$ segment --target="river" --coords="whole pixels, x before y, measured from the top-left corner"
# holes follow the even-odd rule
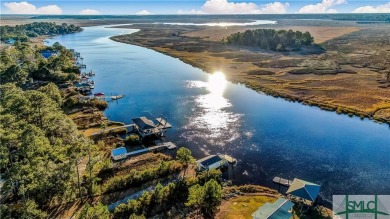
[[[227,82],[222,73],[211,75],[173,58],[146,48],[115,42],[109,39],[110,36],[134,32],[135,30],[98,27],[86,27],[83,32],[55,37],[49,40],[48,44],[58,42],[81,53],[88,70],[92,69],[95,73],[95,92],[103,92],[107,94],[126,94],[124,98],[110,104],[105,114],[111,120],[129,123],[131,118],[142,116],[165,117],[175,127],[167,132],[167,139],[174,142],[179,146],[185,146],[191,149],[195,158],[201,158],[207,154],[226,153],[238,159],[238,163],[235,171],[237,184],[254,183],[277,188],[272,182],[274,175],[292,179],[296,177],[322,185],[321,192],[322,196],[328,199],[334,194],[390,194],[390,132],[389,125],[376,123],[372,121],[335,113],[269,96],[256,92],[241,85]]]

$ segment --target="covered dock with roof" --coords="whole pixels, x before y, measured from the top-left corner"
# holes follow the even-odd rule
[[[155,123],[151,120],[145,117],[140,117],[132,119],[132,120],[134,124],[135,131],[143,138],[149,136],[156,135],[154,136],[162,137],[166,131],[167,129],[172,128],[171,124],[168,123],[165,119],[161,118],[157,118]]]
[[[316,200],[318,196],[321,186],[317,184],[296,178],[294,178],[294,179],[286,193],[287,194],[304,200],[305,204],[312,205]]]
[[[196,162],[198,166],[198,170],[200,171],[205,170],[222,168],[226,166],[228,165],[226,164],[234,164],[236,163],[236,159],[224,154],[219,154],[217,155],[210,155],[201,159],[197,160]]]
[[[254,219],[288,219],[292,218],[293,214],[292,213],[292,208],[295,204],[288,200],[283,198],[278,198],[274,203],[270,203],[268,202],[263,205],[256,210],[252,215]]]

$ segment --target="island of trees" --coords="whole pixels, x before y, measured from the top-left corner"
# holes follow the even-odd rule
[[[58,25],[53,22],[33,22],[33,23],[21,25],[11,26],[6,25],[0,27],[0,31],[1,41],[5,42],[11,39],[22,42],[27,42],[30,37],[35,37],[47,35],[59,35],[79,32],[83,30],[81,27],[73,25],[74,24],[69,25],[65,23]]]
[[[313,45],[314,39],[308,31],[303,33],[299,31],[288,30],[260,29],[255,30],[248,30],[244,32],[240,32],[232,34],[224,39],[223,38],[223,42],[234,45],[247,46],[256,47],[269,50],[276,51],[283,51],[300,50],[304,46],[308,46]]]

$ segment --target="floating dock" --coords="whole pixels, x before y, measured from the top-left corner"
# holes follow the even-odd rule
[[[284,179],[280,177],[274,177],[273,182],[280,185],[287,187],[289,187],[292,183],[293,181],[286,179]]]
[[[176,149],[176,145],[171,142],[163,142],[165,143],[160,143],[155,146],[150,147],[134,151],[130,152],[127,152],[127,149],[124,147],[117,148],[112,150],[111,152],[111,156],[114,161],[116,161],[124,159],[129,157],[136,156],[146,153],[151,152],[156,152],[161,151],[166,149],[171,150]]]

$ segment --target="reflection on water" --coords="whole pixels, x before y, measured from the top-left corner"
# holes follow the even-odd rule
[[[198,88],[206,90],[206,94],[196,96],[194,100],[196,108],[194,111],[195,113],[191,119],[187,128],[202,131],[198,133],[193,133],[196,135],[203,135],[201,137],[205,137],[215,145],[219,145],[221,146],[228,141],[232,141],[236,139],[240,136],[238,131],[240,114],[236,114],[228,111],[226,109],[232,106],[228,99],[223,96],[227,83],[225,76],[222,72],[215,72],[214,74],[210,74],[207,82],[197,81],[192,81],[188,82],[187,87],[192,88]],[[206,130],[207,136],[203,136]]]

